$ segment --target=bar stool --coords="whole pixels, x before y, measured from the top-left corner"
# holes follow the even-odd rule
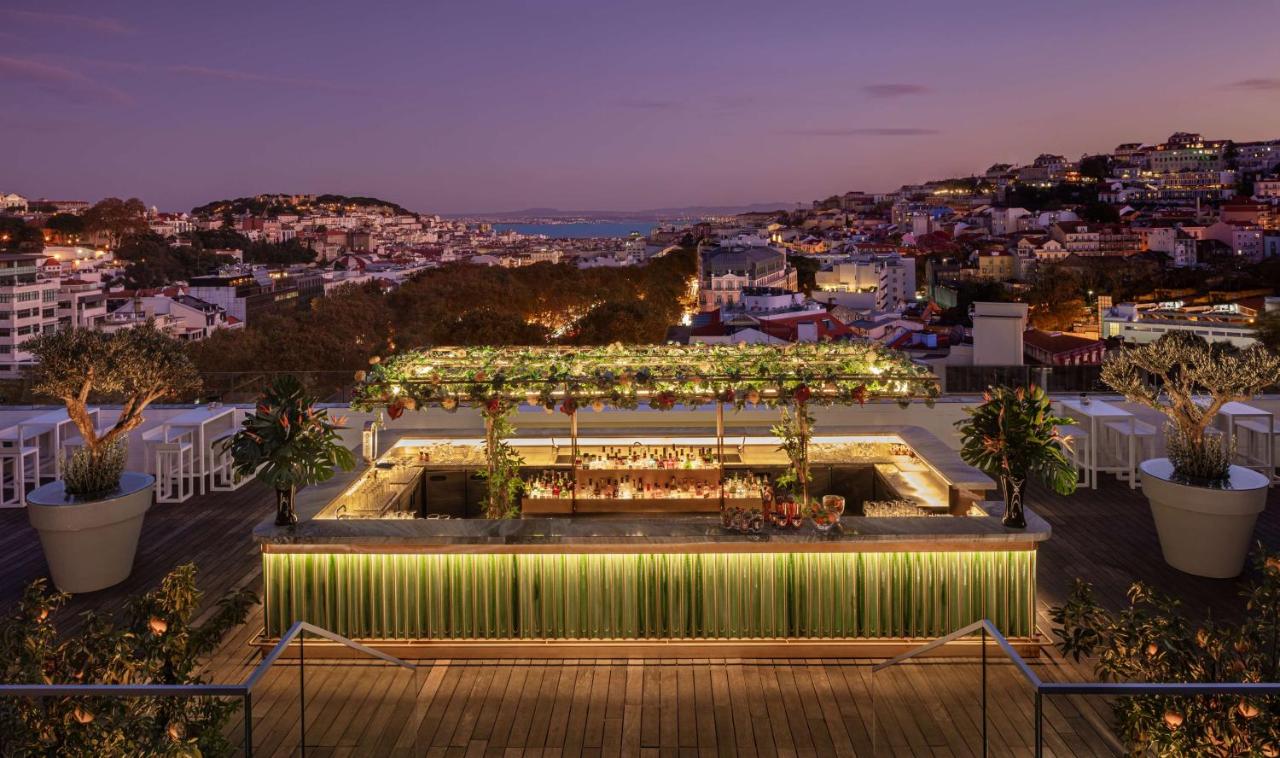
[[[234,491],[241,487],[249,479],[240,475],[235,471],[233,458],[230,449],[226,442],[235,435],[236,429],[228,430],[211,441],[211,477],[210,490],[215,491]]]
[[[1090,436],[1087,428],[1076,425],[1061,425],[1057,427],[1059,435],[1071,437],[1069,457],[1079,472],[1083,474],[1084,485],[1088,487],[1094,480],[1095,473],[1090,468],[1088,451],[1090,443]]]
[[[7,448],[0,451],[0,507],[11,508],[26,507],[25,498],[29,484],[39,485],[39,448],[35,446],[24,446],[15,448]]]
[[[185,439],[155,444],[155,478],[156,502],[184,502],[193,496],[194,449],[190,441]]]
[[[1141,421],[1135,420],[1131,422],[1119,421],[1108,422],[1104,426],[1105,442],[1109,447],[1113,445],[1117,448],[1124,447],[1127,451],[1128,460],[1136,467],[1138,461],[1155,457],[1158,438],[1158,431],[1155,426]],[[1131,489],[1137,488],[1139,484],[1137,475],[1132,476],[1127,472],[1119,472],[1116,477],[1122,481],[1128,481]]]
[[[1276,455],[1276,438],[1280,433],[1280,425],[1276,425],[1268,419],[1256,418],[1246,418],[1236,423],[1237,453],[1246,465],[1251,463],[1274,467]]]

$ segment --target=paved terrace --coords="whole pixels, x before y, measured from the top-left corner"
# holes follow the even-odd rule
[[[805,660],[700,660],[428,661],[415,673],[359,662],[313,662],[306,665],[308,755],[566,756],[573,755],[870,755],[876,714],[890,743],[881,747],[888,755],[980,755],[979,679],[976,664],[934,660],[877,678],[879,705],[871,705],[871,661]],[[1050,629],[1047,608],[1062,601],[1076,575],[1092,580],[1108,605],[1122,605],[1128,585],[1138,578],[1179,597],[1196,613],[1211,609],[1219,618],[1235,607],[1236,582],[1194,578],[1169,569],[1162,561],[1144,496],[1106,477],[1100,489],[1065,498],[1033,490],[1029,505],[1053,524],[1054,537],[1041,548],[1039,599],[1042,631]],[[271,495],[254,483],[234,493],[213,493],[179,505],[158,505],[148,514],[134,575],[119,587],[75,598],[59,623],[73,629],[81,610],[118,608],[127,596],[152,587],[173,566],[194,560],[208,603],[231,587],[261,588],[260,566],[251,528],[272,511]],[[1104,702],[1049,701],[1046,707],[1048,755],[1113,755],[1120,749],[1107,727],[1109,712]],[[297,666],[285,662],[274,669],[262,694],[255,694],[254,729],[257,755],[288,755],[297,751]],[[1007,668],[991,676],[993,755],[1031,754],[1031,693]],[[46,573],[36,536],[21,510],[0,511],[1,601],[7,608],[26,583]],[[260,608],[249,622],[226,639],[211,666],[211,681],[239,682],[258,659],[248,644],[260,626]],[[1034,665],[1045,680],[1087,679],[1089,671],[1049,653]],[[1257,534],[1271,549],[1280,549],[1280,494],[1273,494]]]

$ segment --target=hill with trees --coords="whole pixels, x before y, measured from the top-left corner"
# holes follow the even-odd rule
[[[398,204],[375,197],[349,196],[337,194],[307,195],[273,194],[263,194],[258,196],[218,200],[193,208],[192,215],[207,217],[250,214],[257,216],[302,215],[308,213],[327,213],[340,215],[350,209],[374,210],[381,209],[387,215],[416,215]]]

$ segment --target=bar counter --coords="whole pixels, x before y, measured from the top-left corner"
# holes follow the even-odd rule
[[[1035,653],[1036,549],[1052,532],[1046,521],[1028,511],[1026,530],[1005,529],[998,518],[998,504],[980,502],[992,483],[931,436],[896,430],[893,439],[911,438],[912,452],[902,455],[858,452],[855,477],[841,467],[851,456],[848,440],[835,437],[814,447],[814,463],[833,459],[830,488],[878,476],[876,488],[911,495],[938,514],[903,517],[845,516],[834,530],[823,533],[806,520],[801,527],[743,534],[724,528],[718,515],[695,514],[527,517],[503,520],[407,517],[415,512],[338,515],[335,506],[365,482],[371,468],[302,492],[299,525],[279,528],[267,520],[254,531],[263,555],[265,642],[276,638],[297,619],[407,655],[462,657],[721,656],[785,656],[884,655],[987,617],[1029,653]],[[434,441],[434,456],[420,455],[424,442],[399,440],[378,474],[393,485],[375,499],[426,513],[430,498],[417,503],[400,488],[451,471],[474,475],[473,451],[454,442]],[[744,446],[737,465],[772,465],[772,451]],[[553,465],[544,445],[527,449],[526,465]],[[963,503],[972,515],[954,516],[953,500],[979,495]]]

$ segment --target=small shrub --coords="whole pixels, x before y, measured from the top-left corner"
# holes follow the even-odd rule
[[[202,596],[196,588],[196,568],[189,564],[176,568],[153,591],[129,601],[124,624],[117,625],[110,616],[87,613],[82,633],[64,639],[54,626],[57,613],[70,596],[49,590],[44,579],[29,584],[21,601],[0,620],[0,684],[193,684],[205,682],[200,673],[203,659],[213,652],[226,632],[244,622],[257,597],[246,589],[227,595],[203,625],[192,624]],[[95,697],[0,698],[0,756],[222,756],[235,752],[223,733],[227,720],[240,708],[240,701],[205,697]]]
[[[74,451],[64,464],[63,477],[66,493],[83,500],[91,500],[103,497],[117,489],[127,461],[128,448],[126,438],[118,438],[99,448],[82,447]]]

